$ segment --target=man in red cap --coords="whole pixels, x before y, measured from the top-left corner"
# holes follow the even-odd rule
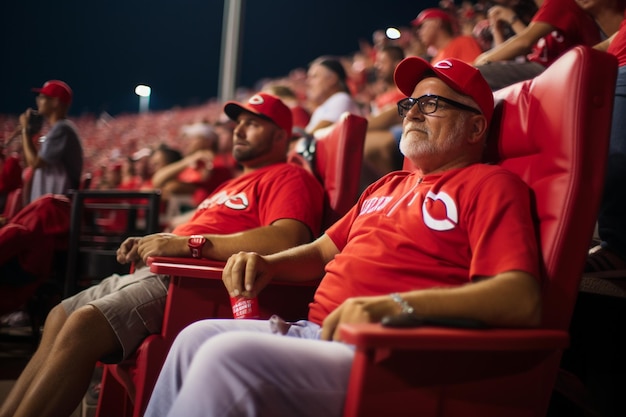
[[[441,9],[435,8],[430,8],[422,10],[411,23],[417,30],[419,38],[423,45],[428,48],[428,53],[432,55],[431,62],[437,62],[444,59],[451,58],[456,58],[468,63],[472,62],[483,52],[476,39],[471,36],[457,34],[457,22],[449,13]]]
[[[384,317],[410,312],[425,317],[464,318],[494,326],[538,326],[541,312],[539,255],[531,209],[531,191],[521,179],[500,166],[481,164],[486,134],[495,107],[491,90],[479,71],[460,60],[450,59],[432,65],[418,57],[408,57],[397,66],[394,82],[406,97],[398,103],[399,114],[404,118],[400,149],[416,168],[413,172],[400,171],[389,174],[370,186],[363,194],[355,207],[313,243],[267,256],[254,253],[240,253],[229,258],[222,277],[230,295],[256,296],[273,278],[298,282],[323,276],[310,308],[308,319],[291,326],[275,318],[269,323],[256,320],[204,320],[186,327],[173,344],[152,395],[145,417],[218,415],[293,416],[341,416],[354,354],[353,348],[339,342],[337,328],[342,323],[379,322]]]
[[[200,204],[189,223],[176,227],[172,234],[162,233],[128,239],[118,248],[117,260],[122,263],[134,262],[139,268],[131,275],[109,277],[99,284],[63,301],[49,313],[44,329],[42,341],[0,410],[0,416],[69,416],[85,393],[97,360],[115,364],[129,357],[148,334],[160,332],[169,278],[155,275],[142,265],[149,256],[201,257],[222,260],[239,251],[253,251],[267,254],[308,242],[319,235],[323,203],[323,189],[315,177],[299,166],[285,162],[292,126],[292,116],[289,108],[275,96],[260,93],[251,97],[247,103],[227,102],[223,110],[236,124],[233,141],[233,157],[244,167],[242,175],[224,184]]]
[[[71,189],[75,189],[79,187],[83,164],[83,152],[80,139],[74,124],[67,119],[67,113],[72,101],[73,94],[71,89],[65,82],[57,80],[50,80],[45,83],[42,88],[33,88],[32,91],[38,93],[36,98],[37,106],[37,112],[29,108],[19,118],[22,129],[22,141],[24,156],[29,167],[33,170],[28,201],[32,201],[46,194],[66,194]],[[50,129],[47,134],[39,139],[41,145],[39,149],[34,142],[34,137],[41,130],[42,126],[37,117],[42,117],[49,123]]]

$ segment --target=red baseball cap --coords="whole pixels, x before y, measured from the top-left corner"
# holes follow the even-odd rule
[[[412,56],[405,59],[399,63],[395,70],[394,77],[395,82],[400,91],[409,98],[412,94],[417,84],[431,72],[458,93],[471,97],[478,105],[482,113],[490,124],[494,109],[494,100],[492,90],[478,69],[458,59],[450,58],[440,61],[432,65],[422,58]]]
[[[438,18],[451,24],[453,23],[452,16],[444,10],[437,8],[429,8],[423,10],[418,14],[416,18],[411,21],[412,26],[420,26],[425,20]]]
[[[45,82],[42,88],[33,88],[32,91],[36,92],[49,97],[58,98],[62,103],[70,104],[72,100],[73,94],[72,90],[65,82],[58,80],[50,80]]]
[[[248,103],[241,103],[234,101],[227,102],[224,106],[224,111],[230,119],[236,121],[238,116],[244,111],[246,111],[261,117],[270,121],[286,131],[290,137],[292,133],[292,114],[290,109],[276,96],[266,93],[258,93],[249,98]]]

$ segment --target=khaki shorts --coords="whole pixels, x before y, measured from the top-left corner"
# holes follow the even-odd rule
[[[163,319],[169,281],[169,277],[152,273],[148,267],[143,267],[131,274],[122,276],[113,275],[100,283],[60,302],[68,315],[79,308],[89,304],[96,307],[105,317],[114,331],[122,347],[122,352],[118,355],[101,358],[102,363],[117,363],[128,358],[148,335],[160,332]]]

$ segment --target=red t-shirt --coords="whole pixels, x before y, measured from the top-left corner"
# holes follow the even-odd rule
[[[625,12],[624,20],[621,22],[619,30],[612,41],[607,50],[607,52],[612,54],[617,57],[618,61],[618,66],[626,66],[626,10]]]
[[[8,156],[0,166],[3,168],[0,171],[0,193],[8,193],[22,186],[22,169],[19,158],[14,156]]]
[[[318,180],[310,173],[295,164],[279,163],[262,168],[247,174],[242,175],[223,184],[209,197],[200,204],[189,222],[174,229],[172,233],[183,236],[198,234],[228,234],[268,225],[279,219],[294,219],[300,221],[309,227],[313,236],[318,236],[320,232],[323,206],[323,189]]]
[[[396,87],[395,87],[379,95],[373,100],[375,108],[373,111],[374,115],[393,105],[395,107],[398,101],[399,101],[407,97]]]
[[[585,45],[592,46],[600,42],[600,31],[593,19],[576,4],[574,0],[545,0],[531,21],[547,23],[557,29],[542,38],[534,45],[532,53],[527,56],[529,61],[538,63],[547,67],[563,53],[576,45]]]
[[[432,64],[448,58],[455,58],[470,64],[483,52],[476,39],[471,36],[463,35],[456,37],[440,50],[437,53],[431,60]]]
[[[530,191],[520,178],[498,166],[476,164],[469,167],[420,178],[417,174],[404,171],[389,174],[366,189],[356,206],[326,232],[340,251],[326,267],[326,273],[310,306],[309,320],[321,324],[325,317],[349,297],[377,295],[435,287],[457,286],[465,284],[480,276],[491,276],[510,270],[525,271],[539,278],[539,259],[535,228],[531,215]]]

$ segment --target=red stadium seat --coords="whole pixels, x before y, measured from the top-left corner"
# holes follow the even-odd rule
[[[545,416],[559,368],[561,356],[569,341],[568,329],[577,296],[582,270],[593,231],[603,187],[603,174],[606,161],[617,66],[613,56],[585,47],[576,47],[569,51],[536,78],[496,91],[496,110],[490,136],[492,145],[488,150],[488,159],[519,175],[534,191],[545,279],[542,322],[539,329],[470,329],[427,327],[408,329],[389,329],[378,324],[341,326],[342,340],[357,347],[351,374],[344,416],[456,416],[471,417],[508,416]]]
[[[23,206],[23,188],[20,187],[8,193],[4,209],[2,215],[7,221],[9,220],[19,212]]]

